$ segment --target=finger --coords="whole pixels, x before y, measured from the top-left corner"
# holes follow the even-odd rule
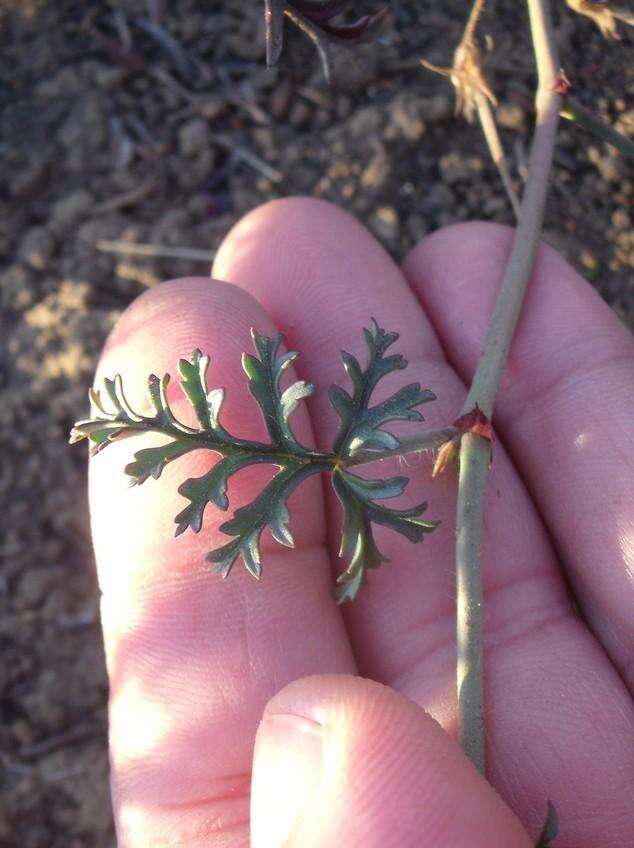
[[[256,737],[252,792],[252,848],[317,848],[340,845],[349,848],[458,848],[469,844],[470,848],[529,848],[531,842],[518,820],[486,781],[476,771],[457,746],[432,718],[407,698],[380,684],[346,675],[329,675],[302,679],[285,688],[268,703]]]
[[[630,701],[602,651],[572,612],[553,552],[537,512],[498,441],[487,494],[484,541],[487,660],[487,692],[491,778],[525,823],[539,823],[545,798],[552,797],[568,822],[580,821],[568,834],[578,848],[592,845],[604,838],[605,822],[600,818],[589,828],[582,821],[584,807],[593,805],[634,827],[629,809],[632,784],[622,778],[632,770],[632,752],[627,740],[633,729]],[[389,391],[415,379],[434,390],[439,401],[422,407],[428,426],[444,426],[456,416],[464,399],[466,388],[446,362],[430,324],[394,264],[373,238],[352,218],[329,204],[303,199],[289,199],[265,205],[247,216],[228,236],[217,255],[214,271],[254,293],[297,348],[306,353],[299,364],[303,376],[320,387],[309,408],[320,445],[331,445],[336,418],[325,394],[328,385],[344,382],[338,354],[341,347],[363,358],[364,354],[359,331],[373,314],[386,328],[401,331],[398,348],[410,362],[406,375],[398,375]],[[415,459],[404,467],[395,461],[382,463],[375,476],[404,473],[412,477],[406,506],[429,499],[428,515],[443,522],[419,547],[379,527],[376,541],[393,563],[371,573],[356,602],[343,610],[361,672],[396,687],[425,707],[450,733],[455,730],[455,595],[453,571],[455,504],[455,478],[448,474],[430,484],[428,461]],[[336,556],[340,509],[330,498],[331,549]]]
[[[198,450],[167,467],[160,481],[129,489],[122,469],[137,446],[126,440],[114,444],[91,461],[90,485],[93,532],[101,588],[104,635],[110,681],[111,757],[119,845],[126,848],[164,844],[242,846],[247,844],[251,755],[256,726],[265,703],[283,684],[311,672],[354,669],[342,622],[332,601],[320,485],[310,479],[291,503],[297,549],[291,551],[264,540],[264,579],[257,583],[238,562],[226,582],[202,567],[205,552],[227,540],[218,532],[218,513],[210,508],[202,532],[173,539],[174,516],[185,504],[175,488],[186,478],[203,474],[218,457]],[[239,289],[204,278],[167,283],[143,295],[122,315],[105,349],[96,381],[120,372],[132,408],[143,408],[143,386],[149,373],[173,372],[177,359],[197,347],[210,355],[209,384],[228,390],[221,421],[228,431],[247,438],[266,439],[264,426],[240,368],[241,352],[251,349],[250,326],[271,335],[275,328],[255,301]],[[265,482],[261,473],[240,472],[230,482],[231,507],[251,500]],[[174,386],[173,407],[186,423],[193,424],[191,410]],[[293,416],[298,439],[313,440],[306,414]]]
[[[632,399],[634,395],[634,341],[593,289],[551,249],[542,245],[496,404],[495,424],[540,509],[585,617],[627,682],[634,688],[634,581],[634,430],[632,426]],[[512,231],[496,225],[472,224],[446,229],[425,240],[408,257],[403,268],[434,324],[449,358],[465,381],[470,380],[479,355],[511,243]]]

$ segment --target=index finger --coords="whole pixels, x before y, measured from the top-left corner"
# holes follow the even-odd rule
[[[634,430],[632,426],[634,389],[634,342],[622,324],[594,290],[553,250],[542,244],[495,406],[494,423],[541,512],[585,617],[626,682],[634,689],[632,654],[634,639]],[[494,224],[471,224],[451,226],[424,240],[406,259],[403,271],[419,297],[455,369],[469,383],[479,356],[511,243],[512,231]]]
[[[252,748],[257,725],[266,701],[290,680],[319,671],[355,671],[338,608],[332,603],[321,489],[316,477],[304,483],[299,498],[291,501],[295,551],[263,541],[265,579],[257,583],[238,562],[227,582],[201,568],[206,551],[228,541],[217,529],[219,513],[210,506],[202,532],[174,538],[174,517],[186,504],[176,490],[180,481],[206,473],[218,457],[207,451],[196,451],[167,466],[160,480],[129,489],[122,469],[134,450],[148,445],[127,439],[113,444],[91,461],[90,492],[93,535],[102,593],[102,617],[110,685],[110,737],[114,803],[120,848],[173,844],[239,846],[248,844],[248,815]],[[235,287],[203,278],[166,283],[144,294],[123,314],[106,347],[96,379],[120,373],[132,408],[142,411],[145,381],[150,373],[173,372],[178,359],[197,347],[210,355],[209,384],[228,389],[221,420],[225,428],[239,437],[264,440],[264,426],[239,364],[242,351],[251,349],[250,326],[270,336],[276,330],[255,300]],[[231,507],[248,502],[261,490],[263,469],[240,471],[230,482]],[[312,436],[307,414],[299,409],[293,418],[294,432],[303,443],[311,444]],[[173,409],[187,423],[189,408],[175,385]]]

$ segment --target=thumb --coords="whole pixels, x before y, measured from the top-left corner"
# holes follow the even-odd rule
[[[251,848],[358,848],[432,848],[468,845],[472,848],[530,848],[531,842],[518,820],[486,781],[477,773],[458,747],[433,719],[407,698],[380,684],[347,675],[327,675],[305,678],[288,685],[268,703],[256,737],[252,783],[251,822]]]

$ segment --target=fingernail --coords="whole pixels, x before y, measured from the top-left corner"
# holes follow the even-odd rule
[[[251,848],[280,848],[287,843],[303,810],[307,805],[319,779],[322,754],[322,727],[319,723],[298,715],[288,714],[272,714],[265,717],[259,727],[255,743],[251,804]]]

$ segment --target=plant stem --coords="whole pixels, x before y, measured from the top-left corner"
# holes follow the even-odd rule
[[[478,91],[475,95],[478,116],[483,133],[492,158],[500,176],[509,201],[516,219],[519,219],[520,204],[512,182],[506,157],[504,153],[490,103],[486,96]]]
[[[485,774],[485,737],[483,699],[483,623],[482,608],[483,592],[480,568],[484,498],[489,456],[489,443],[479,436],[468,433],[461,439],[460,452],[456,546],[457,701],[459,741],[465,753],[481,773]]]
[[[436,449],[459,434],[459,430],[453,426],[441,429],[424,431],[420,433],[400,439],[398,447],[379,451],[364,450],[354,454],[346,463],[346,467],[364,464],[396,456],[401,456],[411,453]]]
[[[549,14],[547,0],[527,0],[538,75],[536,99],[536,126],[530,154],[528,178],[510,255],[484,345],[462,413],[472,411],[477,404],[487,417],[491,417],[504,366],[533,267],[542,223],[561,100],[554,88],[559,67]],[[456,573],[457,597],[457,684],[459,737],[464,750],[481,773],[485,773],[485,753],[483,691],[483,641],[481,559],[482,517],[488,467],[490,460],[490,443],[480,436],[468,434],[461,440],[457,520]]]

